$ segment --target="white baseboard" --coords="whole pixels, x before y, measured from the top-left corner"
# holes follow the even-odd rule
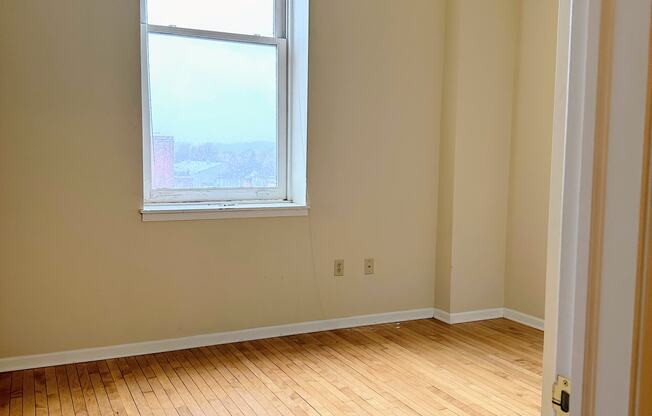
[[[479,321],[493,319],[504,318],[504,313],[503,308],[496,308],[492,309],[479,310],[456,313],[450,313],[439,309],[435,309],[434,318],[449,324],[455,324]]]
[[[179,338],[68,351],[34,355],[4,358],[0,359],[0,372],[20,370],[122,357],[193,348],[291,335],[404,321],[433,318],[449,324],[454,324],[501,318],[505,318],[541,330],[544,326],[544,320],[509,309],[499,308],[457,313],[451,313],[435,308],[419,309],[306,322],[201,335]]]
[[[496,308],[466,312],[456,313],[451,313],[438,309],[434,309],[434,318],[448,324],[455,324],[479,321],[492,319],[505,318],[542,331],[544,330],[544,320],[539,318],[506,308]]]
[[[512,309],[504,308],[504,316],[505,318],[522,324],[542,331],[544,330],[544,319],[539,318],[529,315],[520,312]]]
[[[433,315],[434,319],[441,321],[448,324],[451,324],[451,318],[450,313],[440,309],[435,308],[434,310],[434,314]]]
[[[170,351],[214,345],[292,335],[386,323],[432,318],[434,314],[433,308],[420,309],[394,312],[332,319],[241,330],[162,340],[59,352],[35,355],[12,357],[0,359],[0,373],[3,372],[106,359]]]
[[[496,308],[494,309],[486,309],[482,310],[472,311],[457,313],[452,313],[450,317],[451,323],[452,324],[471,322],[494,319],[502,318],[504,317],[503,308]]]

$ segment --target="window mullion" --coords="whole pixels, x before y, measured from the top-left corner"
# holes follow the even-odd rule
[[[286,38],[287,32],[287,0],[274,0],[275,4],[274,3],[275,12],[274,19],[275,17],[274,26],[274,36],[278,38]]]
[[[256,44],[277,45],[284,39],[278,38],[223,32],[183,28],[170,26],[148,25],[147,26],[148,33],[163,34],[199,38],[248,43]]]

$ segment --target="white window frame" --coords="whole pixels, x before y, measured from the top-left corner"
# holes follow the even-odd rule
[[[198,219],[246,217],[249,211],[252,217],[271,216],[307,215],[306,178],[307,82],[308,12],[308,0],[275,0],[274,37],[240,34],[167,26],[151,25],[147,23],[147,0],[141,0],[141,65],[143,132],[143,177],[144,193],[142,213],[144,220]],[[278,55],[277,82],[278,93],[277,118],[277,156],[278,188],[250,188],[179,190],[151,190],[152,136],[149,77],[148,37],[150,33],[276,46]]]

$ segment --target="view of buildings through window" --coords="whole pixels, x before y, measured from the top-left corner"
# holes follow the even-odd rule
[[[235,143],[221,143],[217,141],[208,141],[198,144],[183,141],[177,142],[174,136],[155,135],[153,137],[152,185],[154,189],[186,189],[209,188],[247,188],[251,187],[264,188],[277,186],[276,167],[276,143],[266,141]]]

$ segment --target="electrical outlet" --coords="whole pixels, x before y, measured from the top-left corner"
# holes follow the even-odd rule
[[[367,275],[371,275],[375,273],[374,266],[374,259],[372,258],[368,258],[364,260],[364,273]]]
[[[345,276],[344,275],[344,260],[340,259],[338,259],[334,261],[334,276],[339,277]]]

